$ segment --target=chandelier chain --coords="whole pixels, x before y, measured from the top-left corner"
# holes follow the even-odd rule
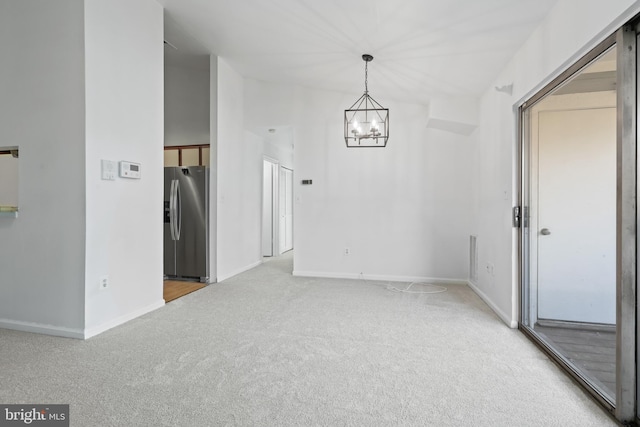
[[[368,62],[365,62],[365,93],[368,93]]]

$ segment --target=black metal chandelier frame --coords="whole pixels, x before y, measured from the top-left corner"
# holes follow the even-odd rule
[[[389,135],[389,110],[385,108],[368,94],[368,63],[373,60],[373,56],[363,53],[362,58],[365,62],[365,92],[349,109],[345,110],[344,123],[344,135],[347,148],[363,148],[386,147]],[[362,126],[365,126],[364,131]]]

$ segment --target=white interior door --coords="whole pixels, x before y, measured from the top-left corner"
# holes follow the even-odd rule
[[[285,168],[286,181],[285,190],[286,194],[285,219],[286,236],[285,237],[285,250],[293,250],[293,171]]]
[[[615,324],[616,294],[616,108],[598,108],[592,109],[561,111],[543,111],[539,113],[538,134],[538,199],[537,228],[531,238],[537,239],[538,319]]]
[[[274,202],[277,192],[277,188],[275,185],[275,175],[274,171],[277,170],[277,165],[267,160],[263,160],[263,210],[262,229],[262,250],[263,256],[274,256],[276,239],[275,228],[275,219],[277,218],[275,210],[276,206]]]
[[[280,169],[280,180],[279,203],[280,225],[279,229],[280,239],[280,254],[293,249],[293,171],[282,166]]]

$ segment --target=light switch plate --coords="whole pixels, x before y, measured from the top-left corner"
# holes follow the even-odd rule
[[[104,160],[104,158],[101,162],[101,180],[108,180],[112,181],[116,179],[118,166],[116,161]]]

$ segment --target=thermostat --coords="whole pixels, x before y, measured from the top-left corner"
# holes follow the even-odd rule
[[[120,177],[124,178],[137,179],[141,179],[141,171],[140,164],[126,161],[120,161],[120,166],[119,171]]]

